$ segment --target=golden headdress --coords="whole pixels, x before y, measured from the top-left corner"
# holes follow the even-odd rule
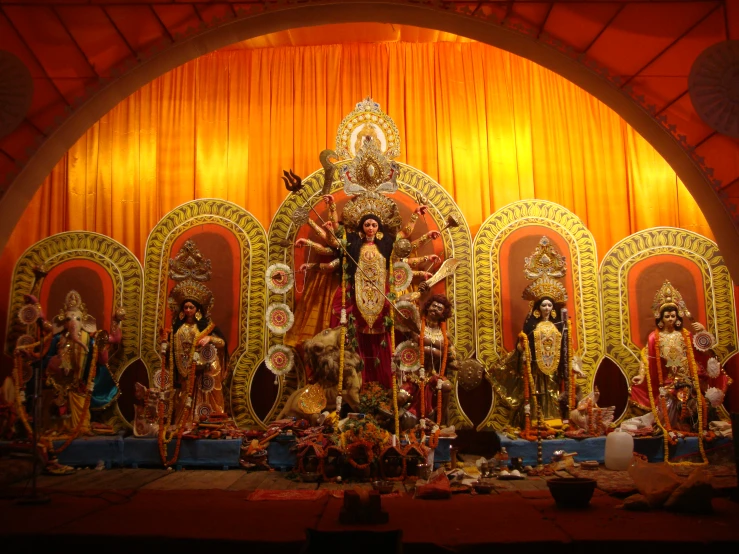
[[[345,226],[350,230],[355,231],[361,219],[366,215],[372,215],[376,216],[385,229],[396,234],[402,223],[398,207],[395,202],[381,194],[374,192],[366,192],[355,197],[348,201],[342,212],[342,218]]]
[[[197,302],[205,312],[206,317],[210,317],[210,313],[214,302],[212,291],[202,283],[211,279],[211,260],[205,260],[192,240],[187,240],[174,259],[170,259],[170,267],[169,274],[170,278],[178,282],[172,289],[169,295],[168,304],[174,315],[178,314],[184,302],[189,301]]]
[[[80,294],[75,290],[70,290],[66,295],[64,304],[58,315],[53,319],[53,328],[55,333],[61,331],[64,325],[64,321],[69,317],[73,317],[75,314],[79,314],[82,329],[91,333],[97,330],[95,318],[88,314],[86,306],[83,302]]]
[[[666,279],[661,287],[656,293],[653,301],[652,310],[655,318],[659,318],[661,313],[664,308],[674,308],[680,317],[690,317],[691,315],[687,308],[680,292]]]
[[[566,290],[562,283],[556,279],[564,277],[566,270],[566,259],[555,250],[548,237],[543,236],[531,257],[525,258],[524,271],[526,278],[534,281],[523,291],[523,298],[533,303],[545,297],[551,298],[555,304],[564,304],[568,299]]]

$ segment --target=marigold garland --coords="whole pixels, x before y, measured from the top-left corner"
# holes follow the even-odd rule
[[[374,445],[370,442],[365,440],[360,440],[354,442],[348,446],[347,450],[349,454],[348,456],[348,460],[351,466],[359,470],[363,470],[368,468],[374,460],[374,453],[373,449]],[[353,459],[352,455],[359,447],[363,448],[367,459],[367,463],[359,464]]]
[[[518,334],[519,342],[522,346],[523,350],[522,354],[524,363],[524,405],[529,404],[529,412],[525,413],[525,424],[523,432],[521,432],[521,436],[527,440],[533,440],[537,437],[531,433],[531,409],[536,411],[537,407],[537,402],[535,394],[530,358],[529,343],[527,335],[523,331]]]
[[[419,362],[420,366],[419,373],[420,406],[420,417],[421,419],[425,418],[425,374],[424,363],[425,353],[423,344],[425,333],[425,317],[422,317],[421,320],[419,341],[421,346],[419,356]]]
[[[569,316],[565,322],[568,342],[568,358],[567,363],[568,365],[567,370],[569,377],[568,381],[569,383],[569,409],[572,410],[576,409],[577,404],[576,393],[576,388],[575,373],[573,367],[573,341]]]

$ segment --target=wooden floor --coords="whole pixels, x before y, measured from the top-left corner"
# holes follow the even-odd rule
[[[371,483],[303,483],[287,472],[271,471],[248,472],[239,469],[225,470],[210,470],[204,469],[182,470],[115,468],[106,470],[80,469],[74,474],[62,476],[40,475],[37,480],[37,488],[49,490],[79,491],[92,490],[203,490],[212,489],[232,491],[277,490],[305,489],[312,490],[322,489],[327,490],[345,489],[354,487],[371,488]],[[496,482],[494,493],[515,490],[547,490],[547,485],[544,479],[537,477],[530,477],[520,481]],[[414,483],[395,482],[395,492],[414,492]],[[30,479],[13,483],[12,488],[17,491],[31,486]]]

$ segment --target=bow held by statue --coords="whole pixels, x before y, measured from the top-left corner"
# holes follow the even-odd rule
[[[282,179],[284,182],[286,189],[290,192],[297,192],[301,190],[303,186],[301,178],[297,175],[290,169],[289,171],[283,170],[283,174]]]

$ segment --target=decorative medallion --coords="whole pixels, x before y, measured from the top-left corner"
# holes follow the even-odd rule
[[[15,55],[7,51],[0,51],[0,137],[8,136],[23,120],[31,105],[34,89],[33,79],[30,72],[24,63]]]
[[[266,275],[267,286],[270,291],[274,293],[281,294],[288,292],[291,288],[293,284],[293,274],[289,266],[283,263],[271,264],[267,270]]]
[[[210,375],[205,374],[200,377],[200,387],[202,392],[210,392],[214,389],[215,385],[215,379]]]
[[[694,334],[693,339],[693,343],[696,349],[702,352],[706,352],[714,347],[716,343],[715,337],[711,333],[706,330],[702,330]]]
[[[42,317],[42,313],[39,304],[24,304],[20,309],[18,313],[18,319],[25,325],[30,325],[37,322],[40,317]]]
[[[161,370],[159,370],[154,373],[153,379],[154,387],[161,390],[169,388],[171,385],[169,372],[164,372]]]
[[[688,85],[691,101],[700,118],[709,126],[720,133],[735,138],[739,137],[739,60],[739,40],[728,40],[713,45],[705,49],[696,59],[691,68],[688,81]]]
[[[270,371],[276,376],[281,376],[286,374],[292,369],[294,361],[294,356],[293,352],[289,347],[279,344],[270,347],[265,360],[265,364]]]
[[[217,349],[212,343],[208,343],[200,349],[200,364],[209,364],[216,360],[217,354]]]
[[[283,303],[273,303],[267,308],[266,317],[267,325],[271,332],[277,335],[283,335],[290,330],[294,322],[294,316],[289,306]]]
[[[196,407],[196,413],[200,420],[207,420],[207,419],[213,411],[211,407],[207,404],[201,404]]]
[[[16,348],[20,348],[32,344],[36,341],[33,336],[27,334],[22,334],[16,341]]]
[[[406,372],[416,372],[420,367],[420,352],[417,342],[408,340],[401,343],[396,347],[395,355],[398,357],[400,370]]]
[[[369,96],[357,103],[354,110],[347,115],[338,127],[336,139],[336,154],[341,159],[349,159],[355,157],[363,144],[370,142],[386,157],[392,159],[400,155],[400,138],[398,130],[394,122],[386,113],[381,110],[379,103],[375,102]]]
[[[409,264],[403,261],[398,261],[393,264],[393,270],[392,275],[396,292],[401,292],[407,289],[411,284],[413,277],[413,272]]]
[[[396,329],[402,332],[408,332],[413,330],[417,331],[420,327],[420,315],[417,306],[412,302],[405,300],[397,302],[396,306],[397,312],[394,322]]]

